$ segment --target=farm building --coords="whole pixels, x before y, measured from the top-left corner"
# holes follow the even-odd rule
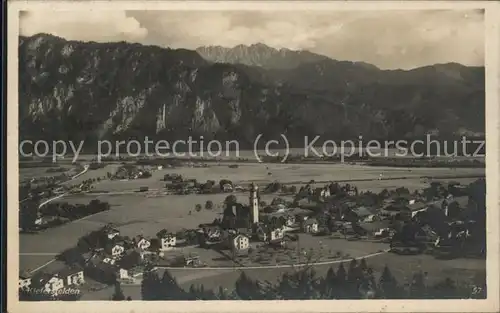
[[[357,218],[357,220],[363,220],[367,218],[368,216],[373,215],[373,212],[368,208],[364,206],[359,206],[354,208],[353,207],[352,212],[355,214]]]
[[[71,268],[66,268],[57,274],[62,278],[65,280],[65,284],[67,287],[74,286],[78,286],[84,284],[85,282],[83,269],[78,267],[75,267]]]
[[[283,229],[279,228],[273,228],[269,225],[264,224],[260,223],[257,228],[257,236],[261,241],[270,243],[282,241],[284,238],[284,233]]]
[[[231,192],[233,191],[233,187],[232,185],[227,183],[228,184],[224,184],[222,187],[222,191],[225,192]]]
[[[426,203],[420,202],[413,202],[413,203],[408,205],[407,207],[411,214],[412,219],[417,213],[425,211],[428,209],[428,205]]]
[[[151,242],[147,239],[142,236],[138,236],[134,238],[134,240],[136,247],[142,250],[146,250],[147,249],[151,246]]]
[[[248,237],[244,235],[240,234],[236,234],[232,236],[231,235],[230,242],[231,249],[237,253],[242,253],[247,252],[250,246],[250,241]]]
[[[160,238],[161,248],[160,248],[162,251],[171,250],[176,246],[177,241],[177,237],[173,234],[165,234],[164,236]]]
[[[31,284],[31,276],[29,273],[25,272],[26,273],[21,273],[19,276],[19,288],[22,289],[29,288]]]
[[[124,243],[120,243],[109,244],[104,248],[105,252],[113,257],[118,257],[123,254],[124,250],[125,252],[125,247]]]
[[[104,263],[110,264],[111,265],[115,265],[116,261],[116,259],[107,257],[106,257],[101,261]]]
[[[63,288],[65,284],[65,279],[57,274],[41,273],[36,273],[32,278],[31,283],[31,287],[38,288],[42,288],[47,294],[51,294],[55,293]]]
[[[191,255],[184,258],[185,262],[185,266],[188,267],[200,267],[204,265],[202,261],[200,260],[199,256],[193,256]]]
[[[309,218],[305,220],[302,225],[302,228],[305,233],[312,233],[312,234],[320,232],[319,231],[319,224],[316,218]]]
[[[108,239],[111,240],[113,239],[120,234],[119,230],[112,228],[110,228],[105,230],[105,233]]]

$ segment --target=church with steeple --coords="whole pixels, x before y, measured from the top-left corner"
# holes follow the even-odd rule
[[[260,222],[259,215],[259,208],[260,198],[258,186],[251,183],[249,193],[249,202],[247,206],[243,204],[235,202],[236,198],[231,195],[226,198],[224,212],[223,210],[222,227],[225,229],[251,228],[251,226]],[[231,201],[227,200],[232,197]]]
[[[252,225],[253,224],[259,223],[259,207],[260,197],[259,193],[258,186],[252,183],[251,185],[250,192],[249,204],[250,208],[250,213]]]

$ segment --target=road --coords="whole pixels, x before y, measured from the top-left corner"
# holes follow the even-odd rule
[[[79,173],[71,177],[69,181],[73,180],[84,174],[88,171],[90,166],[88,165],[84,165],[84,169]],[[60,195],[56,197],[48,200],[39,205],[39,208],[44,205],[48,203],[61,197],[63,196],[61,195]],[[19,203],[23,203],[23,202],[28,200],[30,198],[26,198],[21,200],[20,199]],[[62,194],[64,195],[68,194],[66,193]]]
[[[39,204],[38,208],[40,209],[40,208],[49,203],[53,201],[61,198],[67,195],[69,193],[67,192],[65,193],[64,193],[49,199]],[[33,273],[47,266],[57,260],[54,258],[46,263],[30,271],[30,273]],[[84,167],[83,171],[73,176],[72,176],[70,180],[76,179],[78,177],[86,173],[89,169],[89,165],[84,165]],[[20,257],[22,255],[55,255],[51,253],[36,253],[30,254],[20,253]],[[24,199],[19,202],[21,203],[27,200],[28,198]]]
[[[230,271],[232,272],[240,270],[262,270],[285,269],[289,269],[305,267],[309,267],[329,265],[344,263],[348,260],[342,259],[340,260],[334,260],[321,262],[317,262],[305,264],[304,263],[291,265],[290,264],[282,265],[253,266],[247,267],[242,266],[226,267],[174,267],[158,266],[153,269],[184,271],[188,273],[188,275],[184,275],[176,279],[177,283],[185,283],[196,280],[221,275]],[[373,253],[358,257],[355,259],[366,259],[378,256],[386,253],[390,250],[386,250],[381,252]],[[141,286],[141,274],[135,276],[135,282],[130,284],[126,284],[126,286]]]
[[[90,166],[88,165],[84,165],[84,167],[83,171],[71,177],[71,180],[73,180],[84,174],[88,171]]]

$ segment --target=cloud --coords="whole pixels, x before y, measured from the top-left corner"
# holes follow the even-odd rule
[[[111,41],[118,41],[122,40],[135,42],[143,40],[147,35],[148,31],[134,18],[126,15],[125,11],[98,11],[91,10],[87,11],[33,11],[23,12],[20,16],[20,35],[30,36],[39,33],[48,33],[65,38],[75,40],[104,42]]]
[[[93,12],[31,12],[21,18],[21,34],[28,35],[40,32],[46,32],[70,39],[102,41],[118,41],[123,40],[167,47],[195,49],[200,46],[217,45],[231,47],[241,44],[247,45],[259,42],[276,48],[303,49],[322,54],[340,60],[362,61],[374,64],[382,68],[410,68],[437,63],[457,62],[467,65],[484,65],[484,13],[479,10],[458,11],[446,10],[435,10],[431,11],[356,11],[306,12],[210,11],[163,11]]]

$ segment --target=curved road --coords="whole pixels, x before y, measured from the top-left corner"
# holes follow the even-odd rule
[[[303,264],[305,263],[292,265],[289,264],[285,265],[275,265],[243,267],[240,266],[236,267],[200,267],[196,268],[186,267],[170,267],[160,266],[154,267],[154,269],[175,270],[183,270],[191,272],[198,271],[202,273],[176,278],[176,282],[183,284],[194,280],[221,275],[226,271],[245,270],[279,269],[282,268],[298,268],[308,266],[316,266],[337,264],[345,262],[351,259],[342,259],[340,260],[336,260]],[[142,279],[142,273],[134,275],[135,282],[124,284],[124,286],[140,286]],[[355,259],[366,259],[387,253],[389,249],[383,250],[385,251],[370,254],[363,256],[355,257]]]
[[[69,193],[70,192],[66,192],[64,193],[49,199],[39,204],[38,208],[40,208],[46,204],[58,199],[61,198]],[[86,173],[89,169],[89,165],[84,165],[84,167],[83,171],[73,176],[72,176],[70,180],[73,180]]]
[[[69,181],[73,180],[84,174],[88,171],[90,166],[88,165],[84,165],[84,167],[83,171],[71,177]],[[53,198],[47,200],[43,202],[39,205],[39,208],[48,203],[54,200],[58,199],[67,194],[68,193],[64,193]],[[19,203],[21,203],[29,199],[29,197],[19,201]]]

